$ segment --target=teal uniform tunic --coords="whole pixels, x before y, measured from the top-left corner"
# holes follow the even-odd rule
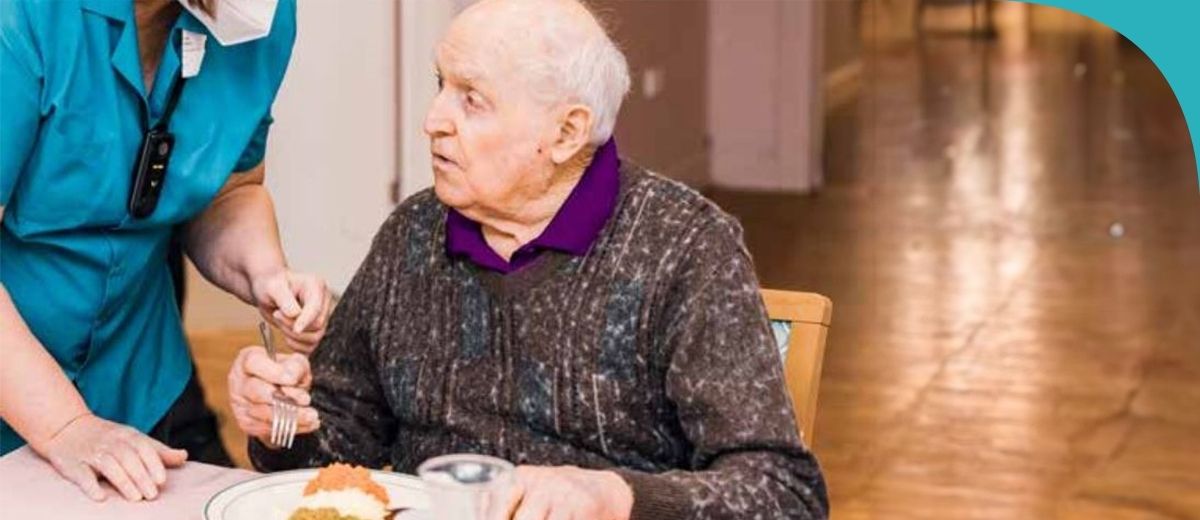
[[[71,380],[96,415],[149,432],[181,393],[192,369],[165,257],[173,227],[202,213],[232,173],[251,169],[262,161],[271,118],[270,109],[283,78],[295,39],[295,1],[281,0],[268,37],[223,48],[197,19],[184,10],[170,33],[152,91],[147,93],[142,76],[132,0],[0,0],[0,204],[5,207],[0,233],[0,278],[25,322]],[[162,117],[171,87],[181,76],[181,44],[184,30],[207,36],[199,74],[187,80],[169,127],[176,140],[157,210],[146,219],[131,219],[126,208],[134,159],[144,133]],[[25,443],[6,423],[0,422],[0,455]]]

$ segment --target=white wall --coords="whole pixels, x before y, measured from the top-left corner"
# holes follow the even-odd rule
[[[268,185],[275,198],[285,250],[294,268],[321,273],[337,290],[345,287],[369,247],[371,238],[391,209],[389,190],[397,171],[397,128],[396,3],[391,0],[355,0],[352,5],[333,1],[301,1],[298,10],[298,36],[289,71],[274,108],[275,119],[268,150]]]
[[[822,2],[713,0],[709,5],[709,122],[712,139],[712,182],[716,187],[742,190],[807,192],[820,185],[822,55],[820,13]]]
[[[389,190],[397,170],[398,143],[397,122],[398,107],[397,4],[394,0],[356,0],[352,3],[329,0],[301,0],[298,7],[298,32],[292,60],[274,109],[275,122],[271,130],[267,158],[267,184],[275,200],[285,252],[293,269],[322,274],[336,291],[343,291],[368,249],[372,236],[392,208]],[[254,311],[208,284],[193,273],[189,277],[188,330],[238,328],[254,324]]]
[[[456,12],[471,0],[400,0],[399,7],[401,11],[400,52],[396,64],[401,68],[400,76],[406,79],[399,86],[400,112],[399,146],[401,151],[400,170],[400,197],[404,198],[432,185],[432,166],[429,151],[429,141],[423,130],[423,120],[430,103],[438,92],[434,74],[435,47]]]

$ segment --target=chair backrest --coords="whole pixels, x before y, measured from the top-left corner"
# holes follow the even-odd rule
[[[796,418],[800,425],[800,432],[807,445],[812,446],[819,385],[828,330],[831,322],[832,301],[823,295],[812,293],[762,289],[762,295],[782,353],[786,385],[793,403]]]

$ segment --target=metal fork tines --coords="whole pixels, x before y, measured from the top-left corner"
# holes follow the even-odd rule
[[[292,447],[297,430],[299,407],[296,402],[277,388],[272,396],[271,415],[271,426],[270,441],[273,446],[288,448]],[[266,349],[272,361],[276,361],[276,354],[269,326],[264,322],[259,322],[259,330]]]

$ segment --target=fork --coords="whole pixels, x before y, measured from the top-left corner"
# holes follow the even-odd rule
[[[401,507],[397,507],[395,508],[390,508],[385,511],[385,520],[394,520],[401,514],[412,509],[413,508]]]
[[[277,388],[274,392],[272,398],[271,428],[270,441],[272,445],[288,449],[292,448],[297,429],[299,408],[296,402]],[[264,321],[259,321],[259,330],[265,347],[272,361],[276,361],[276,352],[273,344],[271,331],[269,327]]]

